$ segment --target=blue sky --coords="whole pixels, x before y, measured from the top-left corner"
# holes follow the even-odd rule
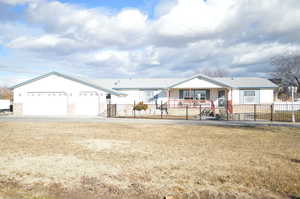
[[[71,75],[90,76],[94,78],[116,77],[188,77],[206,70],[228,70],[231,76],[256,76],[269,77],[274,69],[270,62],[271,58],[287,52],[299,52],[299,44],[300,18],[299,14],[300,4],[298,0],[283,1],[279,0],[258,1],[236,0],[129,0],[88,0],[0,0],[0,85],[12,85],[19,82],[53,70]]]
[[[81,5],[88,8],[101,7],[109,8],[112,9],[117,10],[121,10],[125,8],[137,8],[143,10],[149,14],[151,15],[153,14],[153,10],[155,7],[159,2],[159,0],[122,0],[124,1],[116,0],[88,0],[90,1],[82,0],[62,0],[61,2],[74,4]]]

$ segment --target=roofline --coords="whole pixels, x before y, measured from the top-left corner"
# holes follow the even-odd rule
[[[202,74],[198,74],[198,75],[193,76],[185,80],[179,82],[168,87],[168,88],[172,88],[176,86],[191,80],[196,78],[200,78],[199,77],[203,79],[219,85],[222,86],[231,88],[231,86],[225,84],[219,81],[212,79],[212,78]]]
[[[264,87],[260,87],[254,86],[256,87],[233,87],[231,88],[244,89],[254,89],[252,88],[257,89],[264,89],[271,88],[274,89],[279,87],[277,86],[270,87],[272,86]]]
[[[132,88],[134,87],[130,88],[113,88],[111,89],[118,90],[135,90],[139,89],[148,90],[165,90],[169,89],[167,87],[161,88],[163,87],[156,87],[150,88],[152,87],[147,88],[143,87],[138,87]]]
[[[118,95],[126,95],[123,93],[119,92],[109,89],[104,88],[94,84],[92,84],[86,81],[81,80],[77,78],[72,77],[61,73],[55,72],[51,72],[46,74],[45,74],[32,79],[26,81],[11,87],[9,88],[11,89],[15,89],[24,85],[34,82],[52,75],[54,75],[77,82],[94,88],[100,90],[107,92],[111,94]]]

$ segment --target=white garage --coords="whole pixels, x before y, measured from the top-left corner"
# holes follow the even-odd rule
[[[79,95],[75,104],[75,114],[78,115],[93,116],[97,116],[100,110],[99,111],[100,98],[96,92],[81,92]]]
[[[61,92],[31,92],[33,93],[28,93],[24,96],[23,111],[23,115],[36,115],[34,116],[43,115],[56,116],[66,115],[67,113],[68,106],[68,102],[66,94]]]
[[[13,87],[14,98],[14,102],[13,106],[15,115],[34,116],[102,116],[106,116],[106,102],[107,104],[106,95],[123,95],[118,92],[110,89],[106,89],[95,83],[61,74],[56,72],[53,72],[27,81]]]

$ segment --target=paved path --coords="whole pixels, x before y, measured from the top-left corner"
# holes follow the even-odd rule
[[[251,121],[222,121],[204,120],[200,121],[198,120],[169,120],[161,119],[163,120],[157,119],[127,119],[115,118],[93,117],[26,117],[4,116],[0,116],[0,122],[79,122],[86,123],[84,122],[99,123],[137,123],[160,124],[171,124],[194,125],[200,125],[223,126],[241,126],[245,127],[249,126],[253,127],[254,126],[274,126],[295,127],[300,128],[300,123],[294,123],[296,124],[290,123],[275,122]]]

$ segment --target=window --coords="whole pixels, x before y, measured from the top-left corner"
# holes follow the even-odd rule
[[[193,97],[192,90],[183,90],[183,99],[193,99]]]
[[[258,90],[240,90],[240,103],[243,104],[259,104],[260,102],[260,91]]]
[[[179,90],[179,99],[186,99],[203,100],[209,100],[210,98],[210,92],[209,90],[197,89],[195,90],[194,88],[193,90],[189,89],[181,89],[183,90]]]
[[[199,100],[204,100],[208,99],[208,95],[207,97],[208,93],[207,90],[195,90],[195,94],[194,99]]]

